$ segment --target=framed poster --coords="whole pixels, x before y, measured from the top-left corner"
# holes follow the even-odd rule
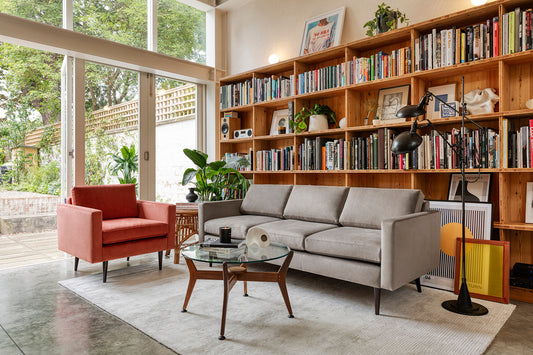
[[[447,105],[451,106],[452,108],[449,107],[441,103],[440,106],[440,117],[443,118],[455,117],[459,116],[460,109],[459,106],[459,102],[457,101],[450,101],[452,102],[447,102]]]
[[[455,96],[456,84],[449,84],[447,85],[437,86],[428,88],[428,91],[432,93],[440,99],[446,103],[451,102],[456,100]],[[434,98],[428,103],[426,117],[430,119],[441,118],[441,102]]]
[[[320,51],[340,44],[340,38],[344,19],[345,7],[341,7],[327,13],[319,15],[307,20],[305,23],[302,41],[300,51],[300,56]]]
[[[479,175],[475,173],[468,174],[465,174],[465,202],[488,202],[490,197],[491,177],[491,173],[480,173]],[[461,201],[462,179],[461,174],[455,173],[450,175],[450,181],[448,195],[448,200],[453,201]]]
[[[289,118],[288,120],[289,111],[287,108],[282,110],[277,110],[273,112],[271,127],[270,131],[270,135],[276,135],[280,134],[289,133]]]
[[[396,117],[396,112],[401,108],[409,104],[410,85],[405,85],[384,89],[380,89],[378,94],[377,115],[379,117],[378,124],[402,122],[406,122],[406,119]]]

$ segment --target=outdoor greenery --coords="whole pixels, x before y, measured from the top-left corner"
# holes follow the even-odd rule
[[[111,174],[118,177],[120,184],[137,184],[137,179],[134,173],[138,171],[138,156],[135,150],[135,146],[131,145],[130,147],[124,145],[120,150],[120,154],[111,154],[114,163],[110,164],[110,170]]]
[[[227,200],[232,198],[231,190],[247,190],[250,184],[248,180],[236,169],[248,166],[249,162],[244,158],[240,158],[233,162],[219,161],[215,161],[208,163],[208,155],[198,150],[184,149],[184,154],[195,164],[197,168],[188,168],[184,173],[182,181],[182,185],[186,185],[194,180],[195,190],[199,197],[199,201],[210,201]]]

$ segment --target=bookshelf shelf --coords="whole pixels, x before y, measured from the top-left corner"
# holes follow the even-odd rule
[[[226,153],[251,154],[256,169],[258,152],[290,152],[290,158],[281,154],[283,161],[293,158],[295,170],[281,171],[252,171],[242,172],[248,177],[252,177],[255,183],[276,184],[355,186],[420,189],[428,199],[446,199],[451,175],[460,173],[460,169],[395,169],[339,170],[300,170],[304,151],[300,149],[305,143],[314,140],[354,142],[381,134],[395,134],[409,130],[412,121],[372,126],[373,114],[368,117],[368,126],[363,123],[368,111],[366,103],[377,100],[380,90],[410,84],[409,104],[417,104],[427,89],[437,86],[456,83],[456,100],[460,102],[461,78],[465,76],[465,93],[475,89],[494,88],[500,98],[493,113],[469,116],[473,121],[490,130],[495,137],[491,159],[501,167],[480,169],[481,173],[492,173],[490,200],[493,204],[495,233],[499,239],[511,242],[511,268],[516,262],[533,263],[533,225],[520,222],[525,220],[526,185],[533,180],[533,168],[503,168],[508,156],[504,140],[523,126],[529,126],[529,120],[533,118],[533,109],[526,109],[525,102],[533,97],[533,50],[503,55],[502,17],[518,8],[524,11],[531,7],[531,0],[496,0],[485,5],[454,13],[368,38],[364,38],[320,52],[306,55],[221,79],[220,87],[267,79],[293,78],[310,71],[318,72],[330,67],[340,70],[355,57],[369,58],[380,53],[402,53],[412,52],[411,68],[402,67],[405,74],[352,84],[348,80],[339,82],[345,85],[328,85],[329,89],[300,94],[289,91],[287,97],[219,110],[217,121],[218,128],[224,114],[235,112],[240,116],[242,128],[253,128],[254,138],[221,140],[217,134],[217,155],[220,159]],[[491,23],[496,16],[499,20],[498,55],[427,70],[416,70],[414,54],[417,40],[433,31],[474,28],[479,24]],[[274,110],[291,108],[293,114],[316,103],[326,104],[336,112],[338,121],[345,116],[347,127],[297,134],[269,135]],[[461,117],[430,119],[441,132],[450,133],[460,127]],[[511,287],[511,298],[533,303],[533,290]],[[419,130],[425,137],[432,132],[430,127]],[[467,169],[467,173],[476,174],[479,169]],[[467,127],[474,130],[474,126],[468,122]],[[517,162],[519,157],[510,156]]]

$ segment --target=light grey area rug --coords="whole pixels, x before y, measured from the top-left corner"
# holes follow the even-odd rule
[[[407,285],[393,292],[382,291],[380,316],[374,315],[373,292],[371,288],[292,270],[288,272],[287,286],[295,318],[290,320],[277,283],[248,283],[249,297],[243,297],[242,283],[236,284],[230,295],[226,325],[226,340],[218,341],[222,303],[222,281],[198,280],[186,313],[181,313],[188,282],[188,271],[185,265],[165,265],[161,272],[154,263],[108,272],[108,283],[102,284],[101,274],[77,277],[59,283],[94,304],[137,328],[180,354],[398,354],[483,354],[514,309],[515,305],[506,305],[475,299],[489,309],[489,314],[482,317],[469,317],[448,312],[441,307],[442,301],[457,298],[451,293],[424,287],[422,293],[417,293],[415,285]],[[263,270],[275,270],[273,264],[254,267]]]

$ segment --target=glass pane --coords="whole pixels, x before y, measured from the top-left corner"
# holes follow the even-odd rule
[[[183,153],[183,148],[196,149],[197,144],[196,139],[196,85],[158,77],[157,82],[156,117],[156,197],[158,201],[171,203],[186,202],[185,197],[191,184],[185,187],[181,185],[183,174],[187,168],[195,166]]]
[[[146,0],[73,0],[74,27],[74,31],[101,38],[136,47],[146,49],[147,47],[147,5]]]
[[[85,180],[87,185],[95,185],[115,183],[137,183],[138,171],[138,73],[114,67],[90,63],[87,63],[86,68],[86,174]]]
[[[0,0],[0,12],[51,25],[61,27],[62,23],[62,0]]]
[[[205,12],[199,10],[181,3],[177,0],[158,0],[158,52],[175,57],[199,63],[205,64],[206,60],[206,16]]]

